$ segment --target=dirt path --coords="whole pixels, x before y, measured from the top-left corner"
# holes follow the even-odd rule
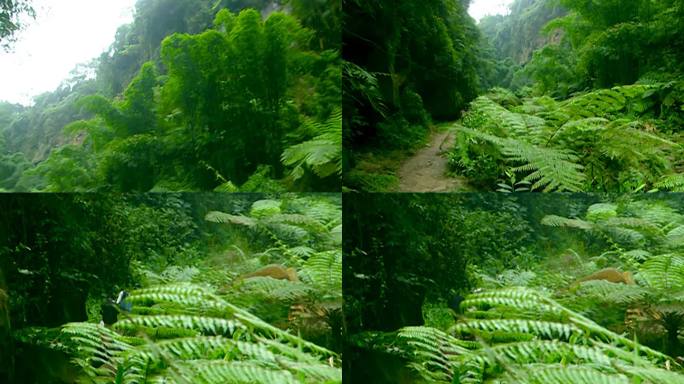
[[[398,171],[399,183],[398,191],[403,192],[450,192],[465,184],[464,180],[447,176],[448,165],[447,152],[454,146],[454,133],[449,130],[445,131],[433,133],[427,146],[420,150],[413,156],[404,162]]]

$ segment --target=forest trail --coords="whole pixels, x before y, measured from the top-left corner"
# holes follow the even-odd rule
[[[403,163],[398,172],[399,182],[398,191],[403,192],[448,192],[458,189],[466,183],[464,180],[447,176],[448,162],[446,155],[449,149],[453,147],[455,135],[452,130],[434,132],[429,140],[429,144]]]

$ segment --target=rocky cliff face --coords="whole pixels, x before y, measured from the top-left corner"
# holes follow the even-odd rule
[[[549,21],[565,15],[567,11],[554,0],[516,0],[511,6],[511,13],[505,16],[499,15],[486,17],[481,20],[479,26],[484,36],[488,38],[500,59],[511,58],[518,64],[523,64],[530,60],[534,51],[551,42],[559,42],[562,37],[562,31],[555,31],[549,34],[545,34],[541,32],[544,27]]]

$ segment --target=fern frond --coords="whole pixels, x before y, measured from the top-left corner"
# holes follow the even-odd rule
[[[249,291],[257,292],[275,300],[290,302],[307,295],[312,289],[305,284],[292,282],[285,280],[274,279],[270,277],[257,277],[246,278],[244,281],[244,288]]]
[[[313,254],[317,251],[316,250],[307,246],[296,246],[289,249],[289,251],[293,254],[297,256],[301,259],[307,259]]]
[[[540,361],[548,361],[574,363],[584,363],[592,365],[597,365],[610,366],[612,358],[601,349],[598,348],[566,343],[556,340],[536,340],[511,343],[489,347],[484,349],[478,354],[479,358],[483,360],[489,365],[496,364],[496,356],[505,356],[506,360],[516,364],[533,363]]]
[[[582,335],[585,331],[572,324],[544,321],[521,319],[494,319],[492,320],[467,320],[454,326],[453,330],[460,333],[469,333],[474,330],[487,331],[498,331],[528,333],[547,338],[557,338],[568,339],[574,335]]]
[[[579,294],[588,296],[599,302],[607,303],[626,304],[634,302],[645,297],[648,291],[640,286],[615,283],[603,280],[595,280],[580,283],[580,289]]]
[[[641,379],[648,383],[653,383],[684,384],[684,376],[680,373],[659,368],[653,367],[644,367],[625,365],[620,367],[621,371],[628,374],[633,377]]]
[[[315,364],[320,363],[320,359],[318,356],[308,353],[298,346],[294,346],[282,343],[277,340],[261,337],[256,337],[255,340],[258,344],[267,347],[272,351],[280,356],[283,356],[291,360],[309,364]],[[327,356],[328,360],[331,356]]]
[[[133,316],[118,322],[114,326],[118,329],[127,329],[136,326],[160,327],[179,328],[197,330],[210,335],[231,335],[238,329],[246,329],[246,326],[239,321],[203,316],[175,315],[157,315],[153,316]]]
[[[625,108],[626,104],[626,99],[618,87],[611,89],[602,89],[593,91],[570,99],[565,102],[561,103],[560,108],[570,113],[573,119],[595,117],[606,117]]]
[[[206,289],[194,284],[186,283],[174,283],[149,287],[137,290],[131,292],[127,300],[133,303],[145,303],[151,301],[169,301],[190,306],[211,306],[213,295]]]
[[[634,229],[608,225],[606,226],[601,226],[602,231],[616,242],[625,244],[638,245],[646,237],[642,233]]]
[[[547,215],[542,219],[541,224],[554,227],[565,227],[576,228],[584,230],[590,230],[594,229],[593,223],[579,219],[569,219],[555,215]]]
[[[602,372],[601,367],[593,367],[586,365],[548,364],[530,364],[524,366],[524,371],[521,369],[515,370],[516,375],[512,375],[508,374],[503,377],[504,382],[515,383],[520,382],[519,377],[525,377],[526,383],[531,384],[627,384],[631,383],[628,377],[622,374]]]
[[[125,318],[114,324],[112,329],[88,323],[65,324],[62,331],[76,347],[74,361],[96,382],[138,383],[142,382],[215,383],[233,382],[240,383],[296,383],[341,382],[341,370],[333,364],[338,358],[333,352],[267,323],[251,313],[224,300],[207,289],[196,285],[181,283],[152,287],[133,291],[127,300],[140,305],[134,306],[133,314],[124,314]],[[153,335],[157,341],[122,336],[113,330],[127,331],[134,330]]]
[[[666,204],[653,202],[641,201],[637,201],[627,205],[627,211],[634,216],[647,220],[660,226],[666,226],[675,223],[684,224],[684,216],[675,209]]]
[[[643,218],[627,217],[613,217],[606,220],[605,225],[609,226],[622,227],[637,230],[642,233],[656,235],[661,235],[662,231],[660,227],[656,224],[648,220]]]
[[[216,223],[227,224],[231,224],[242,225],[250,227],[254,227],[256,225],[256,221],[250,217],[233,215],[222,212],[212,211],[205,216],[205,220]]]
[[[615,204],[605,203],[596,203],[598,204],[593,204],[588,207],[586,213],[586,218],[591,221],[595,222],[601,220],[606,220],[617,216],[617,208],[618,208]]]
[[[342,175],[342,111],[338,107],[325,122],[321,123],[308,119],[306,123],[312,126],[309,130],[320,133],[315,137],[308,141],[291,146],[284,151],[281,157],[283,164],[294,169],[289,173],[293,179],[297,180],[304,176],[306,168],[312,170],[318,177],[323,178],[333,175]]]
[[[295,199],[291,203],[291,207],[301,214],[311,217],[330,228],[341,223],[341,209],[339,205],[331,203],[330,201],[312,197],[303,197]]]
[[[279,214],[271,217],[264,221],[266,223],[276,223],[287,224],[302,227],[314,232],[325,232],[326,230],[325,225],[314,218],[307,215],[301,214]]]
[[[423,327],[405,327],[399,330],[397,336],[412,347],[412,352],[420,364],[414,363],[409,365],[424,378],[430,382],[451,382],[452,375],[457,366],[456,361],[457,356],[465,354],[469,355],[471,351],[458,345],[459,341],[455,338],[435,328]]]
[[[597,147],[605,156],[611,159],[618,159],[636,165],[640,162],[648,159],[654,162],[659,158],[664,162],[665,157],[661,150],[661,146],[672,147],[676,147],[678,144],[656,135],[649,133],[637,128],[641,123],[634,121],[629,121],[623,125],[615,122],[607,127],[601,134],[601,139]]]
[[[665,238],[666,246],[672,248],[676,248],[684,246],[684,225],[678,225],[666,233]]]
[[[187,305],[194,303],[200,308],[206,308],[230,317],[229,319],[206,316],[174,315],[148,316],[132,316],[116,323],[115,327],[125,329],[133,328],[137,326],[168,327],[196,330],[212,335],[231,334],[237,329],[243,329],[248,328],[263,335],[269,335],[305,348],[328,357],[335,356],[332,352],[313,343],[307,342],[262,320],[249,312],[228,302],[199,286],[188,284],[177,284],[150,288],[132,292],[128,299],[134,302],[145,302],[151,299],[154,303],[167,301]],[[137,297],[138,293],[143,296],[144,300]]]
[[[471,102],[471,111],[482,115],[487,119],[488,129],[490,132],[507,137],[530,137],[532,142],[537,143],[534,138],[541,138],[541,130],[545,123],[544,119],[534,116],[515,113],[508,110],[491,99],[490,96],[482,96]]]
[[[582,330],[582,332],[597,340],[608,340],[615,344],[658,360],[668,360],[667,356],[659,352],[637,344],[631,340],[602,327],[586,317],[563,306],[549,297],[529,288],[505,288],[507,289],[496,290],[470,295],[461,304],[461,308],[467,310],[471,307],[489,309],[503,307],[514,309],[520,311],[529,311],[545,318],[553,318],[557,321],[562,320]],[[517,313],[508,310],[499,313]]]
[[[652,257],[643,264],[640,269],[640,276],[651,287],[665,292],[672,291],[684,288],[684,257],[676,254],[665,254]]]
[[[313,285],[321,292],[328,295],[332,294],[333,296],[337,297],[341,296],[342,288],[342,251],[326,251],[312,255],[305,263],[302,270],[302,274],[306,276],[311,280]]]
[[[568,150],[560,149],[539,147],[525,142],[509,138],[502,138],[485,133],[466,128],[461,128],[462,131],[470,135],[490,142],[496,145],[508,161],[523,164],[512,169],[516,172],[522,172],[526,175],[523,180],[533,183],[531,189],[536,190],[543,189],[544,192],[559,191],[577,192],[583,190],[585,177],[582,171],[584,167],[577,163],[578,157]]]
[[[677,174],[667,175],[662,177],[659,181],[654,184],[654,187],[661,189],[666,190],[673,192],[684,192],[684,174],[679,173]]]
[[[335,244],[341,244],[342,240],[342,226],[341,224],[334,227],[330,230],[330,234]]]
[[[129,352],[126,357],[133,359],[138,358],[147,359],[155,359],[160,350],[167,354],[179,359],[197,359],[206,358],[213,354],[217,351],[224,350],[235,345],[236,341],[220,336],[198,336],[196,337],[180,338],[158,341],[153,346],[150,344],[144,345]]]
[[[92,378],[104,375],[106,376],[114,374],[117,370],[122,369],[123,365],[121,356],[134,347],[128,343],[124,337],[105,327],[97,324],[85,323],[68,323],[63,326],[61,332],[70,338],[70,340],[77,345],[75,357],[71,360],[76,364],[81,367],[86,374]]]
[[[297,384],[301,383],[288,371],[284,370],[280,370],[275,367],[268,368],[263,366],[258,362],[246,361],[194,360],[178,363],[177,365],[185,367],[194,373],[193,378],[199,382],[205,383],[266,384],[276,383],[279,384]]]
[[[323,364],[286,363],[285,367],[298,377],[304,376],[310,379],[306,382],[315,383],[342,383],[342,373],[340,369]]]
[[[273,216],[281,214],[282,210],[282,201],[273,199],[261,199],[263,200],[258,200],[252,203],[250,210],[250,216],[260,219],[265,219]]]
[[[559,310],[560,306],[555,306],[553,302],[545,302],[537,291],[526,288],[514,287],[490,291],[469,295],[460,305],[463,310],[468,310],[472,307],[486,309],[500,306],[520,309],[525,310],[534,310],[537,312],[544,312],[560,314]]]

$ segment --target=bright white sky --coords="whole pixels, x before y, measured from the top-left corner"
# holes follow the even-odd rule
[[[133,21],[133,11],[136,0],[33,0],[37,15],[36,20],[28,19],[26,29],[18,35],[19,41],[15,43],[13,52],[7,53],[0,49],[0,100],[27,105],[31,103],[32,97],[55,89],[79,63],[86,63],[98,56],[110,46],[114,41],[116,31],[120,25]]]
[[[476,20],[479,21],[483,17],[487,15],[508,14],[509,10],[508,7],[514,0],[472,0],[469,10],[469,14]]]

